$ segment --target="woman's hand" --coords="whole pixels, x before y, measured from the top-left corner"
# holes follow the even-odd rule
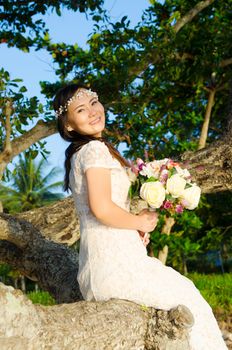
[[[149,244],[150,240],[150,235],[151,234],[147,233],[141,231],[138,231],[140,238],[141,239],[143,244],[145,247]]]
[[[138,227],[138,231],[145,232],[150,232],[154,230],[157,224],[158,220],[158,215],[157,213],[153,211],[149,211],[148,209],[144,209],[138,214],[140,221],[140,226]]]

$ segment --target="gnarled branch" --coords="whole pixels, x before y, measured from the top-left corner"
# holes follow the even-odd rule
[[[1,332],[0,349],[18,349],[18,344],[22,345],[20,349],[65,349],[69,350],[80,349],[90,350],[97,349],[111,349],[132,350],[145,349],[149,350],[156,349],[182,349],[189,350],[188,333],[193,323],[193,316],[185,306],[179,306],[169,311],[164,311],[141,307],[141,305],[125,300],[112,299],[106,302],[82,302],[45,307],[38,305],[33,305],[21,292],[0,284],[0,324]]]

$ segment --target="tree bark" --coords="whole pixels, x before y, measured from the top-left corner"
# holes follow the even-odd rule
[[[77,280],[78,266],[78,253],[73,249],[68,248],[67,246],[56,243],[44,238],[38,229],[28,222],[5,214],[0,214],[0,261],[7,263],[24,275],[37,282],[42,289],[48,291],[58,303],[67,302],[72,302],[83,299],[79,287]]]
[[[39,230],[43,236],[55,242],[60,243],[65,243],[69,245],[73,245],[79,238],[80,235],[79,230],[79,222],[74,205],[72,197],[69,197],[54,203],[51,205],[35,209],[15,215],[15,217],[27,220],[29,222]],[[1,232],[0,235],[1,238]]]
[[[188,168],[192,176],[194,181],[196,181],[201,188],[203,193],[213,193],[227,191],[232,191],[232,132],[231,127],[223,138],[211,144],[206,148],[204,148],[195,152],[186,152],[180,157],[186,167]]]
[[[112,299],[106,302],[83,302],[45,307],[38,305],[34,305],[18,290],[0,284],[0,327],[1,331],[0,344],[1,349],[35,350],[42,349],[72,350],[81,349],[85,350],[102,349],[139,350],[166,349],[189,350],[188,332],[193,323],[193,316],[185,306],[180,306],[167,312],[145,307],[129,301]]]

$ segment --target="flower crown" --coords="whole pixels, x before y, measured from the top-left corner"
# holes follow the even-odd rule
[[[86,95],[89,96],[96,97],[98,100],[98,96],[97,93],[92,91],[91,89],[87,89],[81,88],[82,89],[78,89],[78,91],[69,99],[68,100],[64,106],[61,105],[58,110],[55,111],[55,114],[57,118],[63,114],[65,112],[67,112],[68,108],[68,106],[76,100],[76,98],[80,98]]]

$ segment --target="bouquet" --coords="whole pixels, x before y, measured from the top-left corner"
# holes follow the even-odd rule
[[[156,209],[157,211],[168,214],[172,216],[175,214],[181,214],[185,209],[192,210],[197,207],[200,199],[201,189],[196,184],[192,182],[190,172],[185,168],[183,169],[180,164],[170,159],[166,158],[161,160],[156,160],[146,163],[141,159],[137,159],[135,165],[132,165],[129,176],[133,184],[131,189],[133,193],[139,194],[142,199],[146,201],[150,208]]]

